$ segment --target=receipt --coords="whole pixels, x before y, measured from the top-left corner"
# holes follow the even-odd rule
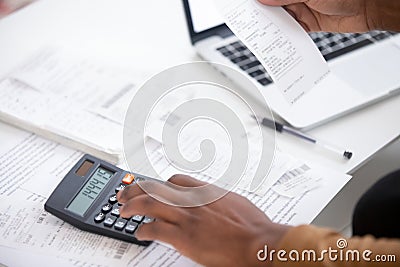
[[[320,173],[314,169],[311,169],[307,164],[301,164],[301,165],[286,172],[280,178],[274,185],[272,188],[275,192],[283,196],[293,198],[314,189],[320,187],[323,181],[322,177]]]
[[[285,99],[292,105],[296,102],[322,80],[326,77],[329,72],[328,65],[311,39],[301,26],[281,7],[276,7],[266,6],[260,3],[256,0],[219,0],[215,2],[223,17],[227,25],[240,40],[246,45],[262,64],[272,78]]]

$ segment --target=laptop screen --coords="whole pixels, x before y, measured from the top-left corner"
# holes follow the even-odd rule
[[[193,27],[195,33],[199,33],[211,28],[218,26],[223,24],[223,20],[221,16],[217,10],[214,4],[214,0],[189,0],[190,11],[192,19]]]

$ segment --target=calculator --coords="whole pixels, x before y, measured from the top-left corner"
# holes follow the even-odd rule
[[[118,203],[116,195],[120,190],[141,180],[156,180],[151,178],[138,174],[125,171],[111,164],[89,155],[84,155],[62,180],[45,204],[45,210],[59,218],[82,230],[126,241],[145,246],[149,245],[152,241],[140,241],[135,238],[135,233],[142,224],[150,223],[155,220],[150,217],[138,214],[129,218],[124,218],[120,216],[119,211],[121,204]]]

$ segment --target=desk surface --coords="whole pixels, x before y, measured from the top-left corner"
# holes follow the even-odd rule
[[[181,0],[160,1],[156,0],[137,1],[127,0],[67,0],[42,0],[0,21],[0,59],[0,76],[5,74],[30,54],[44,46],[60,46],[86,53],[113,64],[133,69],[146,69],[155,73],[170,66],[199,59],[189,41]],[[283,150],[301,158],[319,163],[343,172],[352,172],[373,156],[378,151],[397,138],[400,132],[400,120],[393,114],[400,114],[400,96],[397,96],[331,122],[309,132],[316,137],[352,150],[355,154],[351,161],[345,161],[330,153],[286,135],[278,135],[278,144]]]

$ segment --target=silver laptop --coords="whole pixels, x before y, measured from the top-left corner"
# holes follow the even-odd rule
[[[361,34],[357,33],[340,34],[320,32],[309,34],[331,67],[332,74],[326,79],[307,93],[301,100],[292,105],[284,100],[261,64],[255,57],[229,29],[223,22],[213,3],[214,0],[183,0],[186,17],[192,43],[200,56],[206,60],[221,63],[235,68],[245,73],[254,81],[273,110],[277,114],[293,126],[299,128],[309,128],[391,96],[400,92],[400,35],[392,32],[375,31]],[[234,81],[241,82],[233,77],[228,77]]]

